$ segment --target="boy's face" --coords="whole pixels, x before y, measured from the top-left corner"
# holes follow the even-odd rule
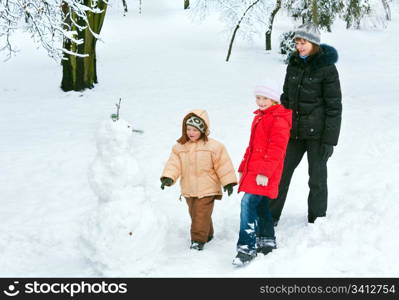
[[[301,56],[309,56],[313,48],[313,47],[312,43],[304,39],[296,39],[295,42],[295,46],[298,52]]]
[[[201,136],[201,132],[196,128],[192,126],[188,125],[187,126],[186,133],[190,140],[193,142],[198,141]]]
[[[256,95],[256,103],[258,106],[260,110],[264,110],[268,108],[273,105],[273,100],[264,96],[258,95]]]

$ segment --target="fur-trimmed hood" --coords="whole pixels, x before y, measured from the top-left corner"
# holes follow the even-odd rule
[[[338,54],[337,50],[333,47],[326,44],[322,44],[320,45],[321,51],[311,56],[307,59],[307,63],[308,63],[314,68],[321,68],[330,65],[335,64],[338,60]],[[289,64],[294,65],[299,65],[304,63],[303,59],[300,58],[298,52],[296,51],[290,56],[289,60]]]

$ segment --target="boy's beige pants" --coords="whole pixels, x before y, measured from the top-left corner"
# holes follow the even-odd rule
[[[186,201],[188,205],[189,213],[192,221],[191,226],[191,240],[199,242],[207,242],[209,237],[214,235],[212,220],[211,217],[214,205],[215,196],[211,196],[202,198],[190,197],[186,197]]]

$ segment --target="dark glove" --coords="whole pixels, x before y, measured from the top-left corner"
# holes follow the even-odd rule
[[[328,159],[333,153],[333,146],[328,144],[321,144],[321,152],[323,160],[328,160]]]
[[[171,186],[173,183],[173,179],[172,179],[168,177],[163,177],[160,179],[162,183],[161,185],[161,189],[163,190],[165,186]]]
[[[232,196],[231,195],[233,192],[233,186],[237,185],[234,183],[229,183],[231,184],[226,184],[228,185],[224,186],[223,190],[224,188],[224,192],[227,192],[228,196]]]

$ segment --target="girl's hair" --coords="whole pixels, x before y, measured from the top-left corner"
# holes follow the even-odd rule
[[[310,55],[314,55],[320,52],[321,51],[321,47],[318,45],[305,39],[301,38],[295,38],[295,42],[305,40],[303,41],[307,41],[311,43],[312,45],[312,52],[311,50]],[[298,52],[297,50],[294,52]]]
[[[198,117],[197,115],[193,113],[189,113],[183,120],[182,127],[182,135],[177,141],[178,143],[183,144],[184,144],[190,140],[188,136],[187,135],[187,127],[186,122],[190,117],[194,116]],[[203,119],[201,118],[200,118],[203,122],[205,126],[204,134],[202,131],[201,134],[200,139],[203,139],[205,142],[208,141],[207,135],[208,129],[207,125]]]

